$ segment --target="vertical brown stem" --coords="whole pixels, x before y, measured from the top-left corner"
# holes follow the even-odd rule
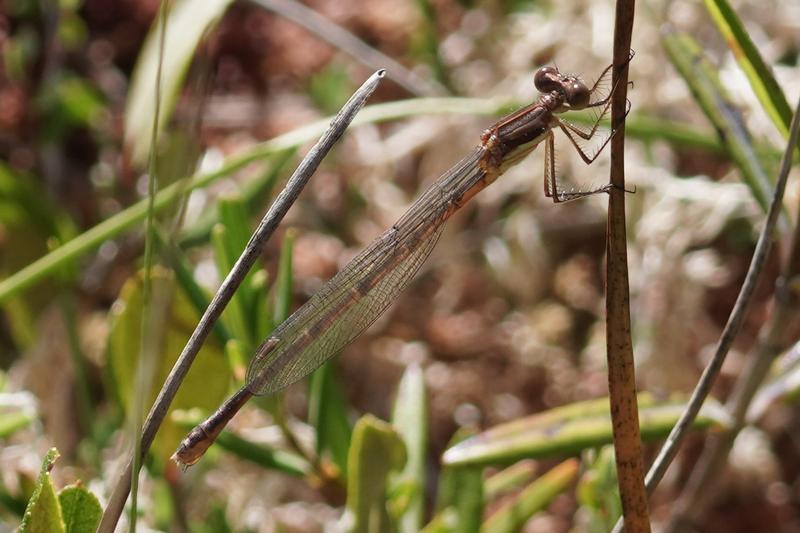
[[[632,343],[630,333],[629,284],[628,280],[625,213],[624,142],[624,120],[626,112],[628,67],[634,10],[634,0],[617,0],[614,45],[614,65],[612,86],[617,87],[612,100],[612,122],[615,134],[611,142],[611,182],[607,234],[607,292],[606,297],[608,377],[616,460],[625,530],[629,533],[650,532],[647,499],[644,484],[644,471],[640,437]]]

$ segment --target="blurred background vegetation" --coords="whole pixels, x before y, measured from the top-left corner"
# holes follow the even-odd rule
[[[318,531],[337,525],[367,532],[377,527],[407,531],[607,531],[619,515],[606,403],[604,299],[605,196],[554,206],[542,194],[543,152],[534,153],[456,214],[417,278],[384,317],[311,380],[247,406],[207,456],[185,474],[167,459],[184,433],[242,383],[248,358],[263,337],[403,212],[419,191],[479,142],[480,132],[502,114],[536,98],[531,73],[546,63],[593,80],[610,63],[614,6],[597,0],[394,0],[305,2],[321,20],[285,1],[172,0],[161,57],[158,40],[159,1],[6,0],[0,18],[3,69],[0,79],[0,530],[20,525],[27,505],[55,524],[73,514],[95,517],[103,503],[74,507],[76,482],[83,498],[105,501],[132,446],[136,405],[146,412],[212,294],[298,158],[355,88],[379,66],[390,70],[361,118],[324,162],[202,349],[145,464],[137,512],[140,527],[179,531]],[[788,132],[790,105],[800,94],[800,11],[790,2],[647,0],[637,5],[627,137],[627,175],[637,192],[627,196],[633,334],[648,464],[708,359],[741,287]],[[798,413],[798,322],[787,321],[738,432],[724,403],[741,381],[779,305],[796,305],[791,255],[800,198],[796,171],[786,193],[784,218],[754,303],[697,427],[651,502],[652,521],[666,526],[679,507],[703,531],[800,531],[800,417]],[[705,489],[702,505],[680,499],[709,435],[731,434],[730,459]],[[158,186],[152,300],[142,319],[142,283],[148,167]],[[586,168],[566,142],[557,144],[559,177],[587,188],[607,181],[607,158]],[[152,150],[156,67],[162,61],[161,135]],[[155,326],[140,350],[142,321]],[[59,492],[60,507],[43,496]],[[455,444],[490,427],[479,439]]]

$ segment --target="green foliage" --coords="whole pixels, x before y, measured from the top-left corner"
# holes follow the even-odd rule
[[[56,533],[65,532],[65,527],[62,519],[58,501],[52,482],[50,473],[59,455],[58,451],[54,448],[47,453],[37,480],[34,492],[29,501],[20,529],[20,533]]]
[[[93,533],[99,524],[102,513],[102,509],[99,501],[95,495],[79,485],[75,485],[66,487],[59,492],[59,501],[65,527],[66,533]]]
[[[390,425],[370,415],[365,415],[355,424],[348,460],[348,478],[347,515],[348,529],[355,533],[371,533],[392,531],[390,517],[387,507],[387,479],[391,472],[401,470],[406,462],[406,451],[402,439]]]
[[[139,57],[131,82],[126,110],[125,139],[131,150],[133,161],[143,164],[150,148],[150,132],[155,121],[156,106],[154,91],[159,64],[162,65],[161,93],[162,103],[158,119],[159,131],[163,129],[173,110],[187,70],[200,40],[208,29],[226,10],[232,0],[174,0],[168,15],[163,59],[160,54],[161,21],[154,22]]]
[[[336,63],[330,63],[319,73],[312,77],[309,86],[309,95],[312,99],[318,108],[327,113],[336,113],[340,108],[342,102],[346,101],[353,90],[348,73],[344,66]]]
[[[612,435],[608,398],[575,403],[499,425],[448,449],[443,456],[444,463],[451,465],[473,465],[508,464],[518,459],[543,457],[560,456],[611,443]],[[684,409],[684,401],[655,402],[649,395],[643,394],[639,396],[639,412],[642,439],[653,440],[666,436]],[[725,427],[728,421],[717,403],[708,400],[693,424],[693,428]]]
[[[394,486],[403,488],[397,493],[401,496],[394,498],[400,515],[398,531],[411,533],[419,531],[423,522],[425,507],[426,466],[428,437],[427,404],[423,371],[418,365],[411,365],[407,369],[400,383],[393,413],[392,423],[405,442],[408,459],[401,474],[394,479]]]
[[[743,179],[762,208],[766,211],[771,189],[771,184],[740,111],[733,104],[718,76],[716,68],[707,60],[699,44],[688,34],[673,32],[665,32],[662,37],[662,42],[672,63],[684,79],[702,110],[715,129],[728,154],[741,173]]]
[[[113,308],[109,341],[109,356],[110,376],[122,407],[129,413],[132,407],[134,395],[142,395],[146,398],[144,405],[151,406],[158,389],[154,386],[145,391],[135,390],[137,365],[144,363],[139,360],[142,312],[141,280],[136,276],[125,284],[116,303]],[[159,353],[148,354],[153,363],[146,378],[151,383],[162,384],[190,335],[199,317],[184,294],[175,288],[173,278],[156,269],[153,278],[153,294],[160,297],[154,299],[152,307],[154,313],[159,313],[162,319],[154,322],[159,326],[149,333],[158,339]],[[228,365],[219,344],[210,337],[200,351],[191,370],[172,403],[172,410],[198,407],[211,411],[219,405],[227,393],[230,376]],[[168,459],[183,436],[184,431],[168,419],[157,435],[152,448],[154,455],[164,462]]]
[[[45,458],[32,495],[28,503],[20,529],[20,533],[91,533],[95,531],[102,513],[102,509],[98,500],[92,493],[78,485],[64,487],[57,496],[53,486],[50,474],[59,455],[58,451],[54,448],[48,452]]]
[[[328,362],[311,375],[309,390],[309,408],[308,419],[315,431],[315,452],[319,458],[328,453],[338,470],[339,476],[343,481],[347,479],[348,467],[348,452],[350,448],[352,436],[352,429],[347,415],[348,407],[342,391],[335,378],[333,370],[333,363]]]
[[[492,533],[508,533],[519,531],[525,523],[535,514],[545,509],[554,498],[566,490],[577,479],[579,464],[578,460],[572,459],[558,465],[529,485],[512,499],[491,515],[481,527],[481,532]]]
[[[438,486],[435,515],[430,524],[426,526],[425,531],[463,532],[475,532],[479,531],[485,505],[484,486],[482,468],[470,465],[462,466],[453,466],[444,464],[441,471]],[[456,446],[467,438],[470,433],[465,430],[461,430],[450,440],[450,446]]]
[[[578,501],[587,514],[587,522],[586,526],[588,533],[603,533],[611,530],[622,512],[616,473],[613,447],[605,446],[596,450],[591,450],[584,454],[585,471],[581,477],[576,490],[576,496]]]
[[[788,138],[792,112],[784,94],[771,70],[761,56],[738,16],[726,0],[704,0],[705,5],[718,29],[725,39],[740,67],[745,74],[752,88],[768,115],[784,138]]]

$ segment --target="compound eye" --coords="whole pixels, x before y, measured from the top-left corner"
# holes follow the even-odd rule
[[[590,102],[590,93],[585,84],[577,80],[573,80],[564,84],[566,103],[569,105],[570,109],[580,110],[586,108]]]
[[[537,70],[534,76],[534,83],[537,90],[543,93],[552,92],[550,91],[558,90],[561,84],[560,81],[560,75],[557,69],[551,66],[545,66]]]

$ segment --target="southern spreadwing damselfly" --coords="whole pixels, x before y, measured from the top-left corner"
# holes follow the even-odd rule
[[[540,95],[537,101],[505,117],[484,131],[476,148],[442,175],[411,205],[403,216],[332,278],[302,306],[275,329],[258,348],[248,367],[245,385],[233,395],[211,416],[193,429],[181,443],[172,458],[183,467],[196,463],[231,419],[252,396],[274,393],[296,382],[318,368],[359,335],[386,310],[411,279],[430,253],[450,216],[541,143],[545,144],[544,193],[557,203],[608,191],[611,185],[585,190],[560,191],[557,186],[554,151],[554,131],[557,127],[564,133],[585,163],[592,164],[613,135],[614,131],[606,132],[592,150],[584,150],[582,141],[595,140],[601,120],[607,115],[615,87],[602,96],[598,95],[609,82],[611,66],[607,67],[591,89],[576,76],[562,74],[554,66],[539,68],[533,78]],[[590,129],[583,129],[557,116],[565,111],[596,109],[596,119]]]

